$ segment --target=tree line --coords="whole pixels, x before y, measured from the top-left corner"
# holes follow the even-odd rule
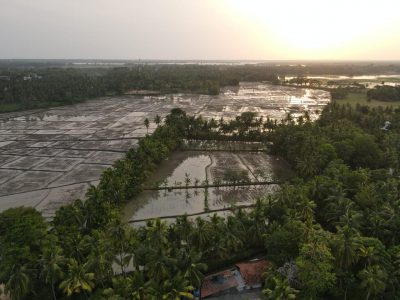
[[[374,88],[375,89],[371,89],[367,92],[367,96],[369,100],[370,99],[382,101],[400,101],[400,85],[397,86],[379,85]]]
[[[149,90],[161,93],[176,93],[180,92],[216,95],[220,93],[220,88],[226,86],[237,86],[240,81],[272,81],[277,78],[269,68],[261,67],[229,66],[223,67],[207,65],[137,65],[130,67],[126,67],[94,69],[62,68],[14,69],[5,68],[0,70],[0,112],[22,109],[51,106],[63,104],[70,104],[99,96],[120,95],[133,90]]]

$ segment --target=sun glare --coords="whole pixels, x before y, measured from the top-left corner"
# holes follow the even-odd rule
[[[334,2],[315,0],[296,1],[274,2],[259,0],[244,1],[240,0],[225,0],[224,4],[234,10],[237,17],[242,18],[243,22],[250,22],[261,29],[265,37],[265,43],[275,42],[282,49],[287,52],[299,54],[308,58],[324,58],[345,51],[350,52],[357,47],[361,49],[367,37],[375,33],[384,31],[398,22],[393,12],[398,5],[394,3],[393,5],[374,6],[360,1],[343,1],[339,0]],[[377,22],[377,17],[382,9],[385,9],[385,18]]]

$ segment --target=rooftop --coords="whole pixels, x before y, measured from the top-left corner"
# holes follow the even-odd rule
[[[262,284],[263,280],[262,275],[270,265],[270,263],[265,260],[255,260],[253,261],[238,263],[235,265],[238,267],[246,285],[250,287]]]
[[[203,281],[201,288],[201,297],[203,298],[235,287],[239,284],[234,274],[235,270],[225,270],[225,271],[207,276]]]
[[[249,289],[261,287],[263,280],[262,275],[270,265],[270,263],[263,259],[257,259],[252,261],[236,263],[236,268],[227,270],[207,276],[203,281],[201,289],[201,298],[205,298],[210,296],[214,296],[223,294],[224,295],[229,293],[229,296],[242,294],[243,288]]]

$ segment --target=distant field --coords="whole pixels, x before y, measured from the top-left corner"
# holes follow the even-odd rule
[[[377,101],[375,100],[367,101],[366,91],[362,93],[349,93],[346,97],[345,99],[340,100],[336,100],[337,103],[342,104],[347,104],[347,103],[355,107],[357,104],[362,105],[367,105],[373,107],[383,106],[384,107],[389,106],[398,107],[400,106],[400,102],[398,101]]]

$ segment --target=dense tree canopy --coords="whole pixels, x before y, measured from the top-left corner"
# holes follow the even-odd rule
[[[385,85],[379,85],[372,89],[367,92],[368,99],[371,99],[390,102],[391,101],[400,101],[400,86],[394,86],[396,87]]]

